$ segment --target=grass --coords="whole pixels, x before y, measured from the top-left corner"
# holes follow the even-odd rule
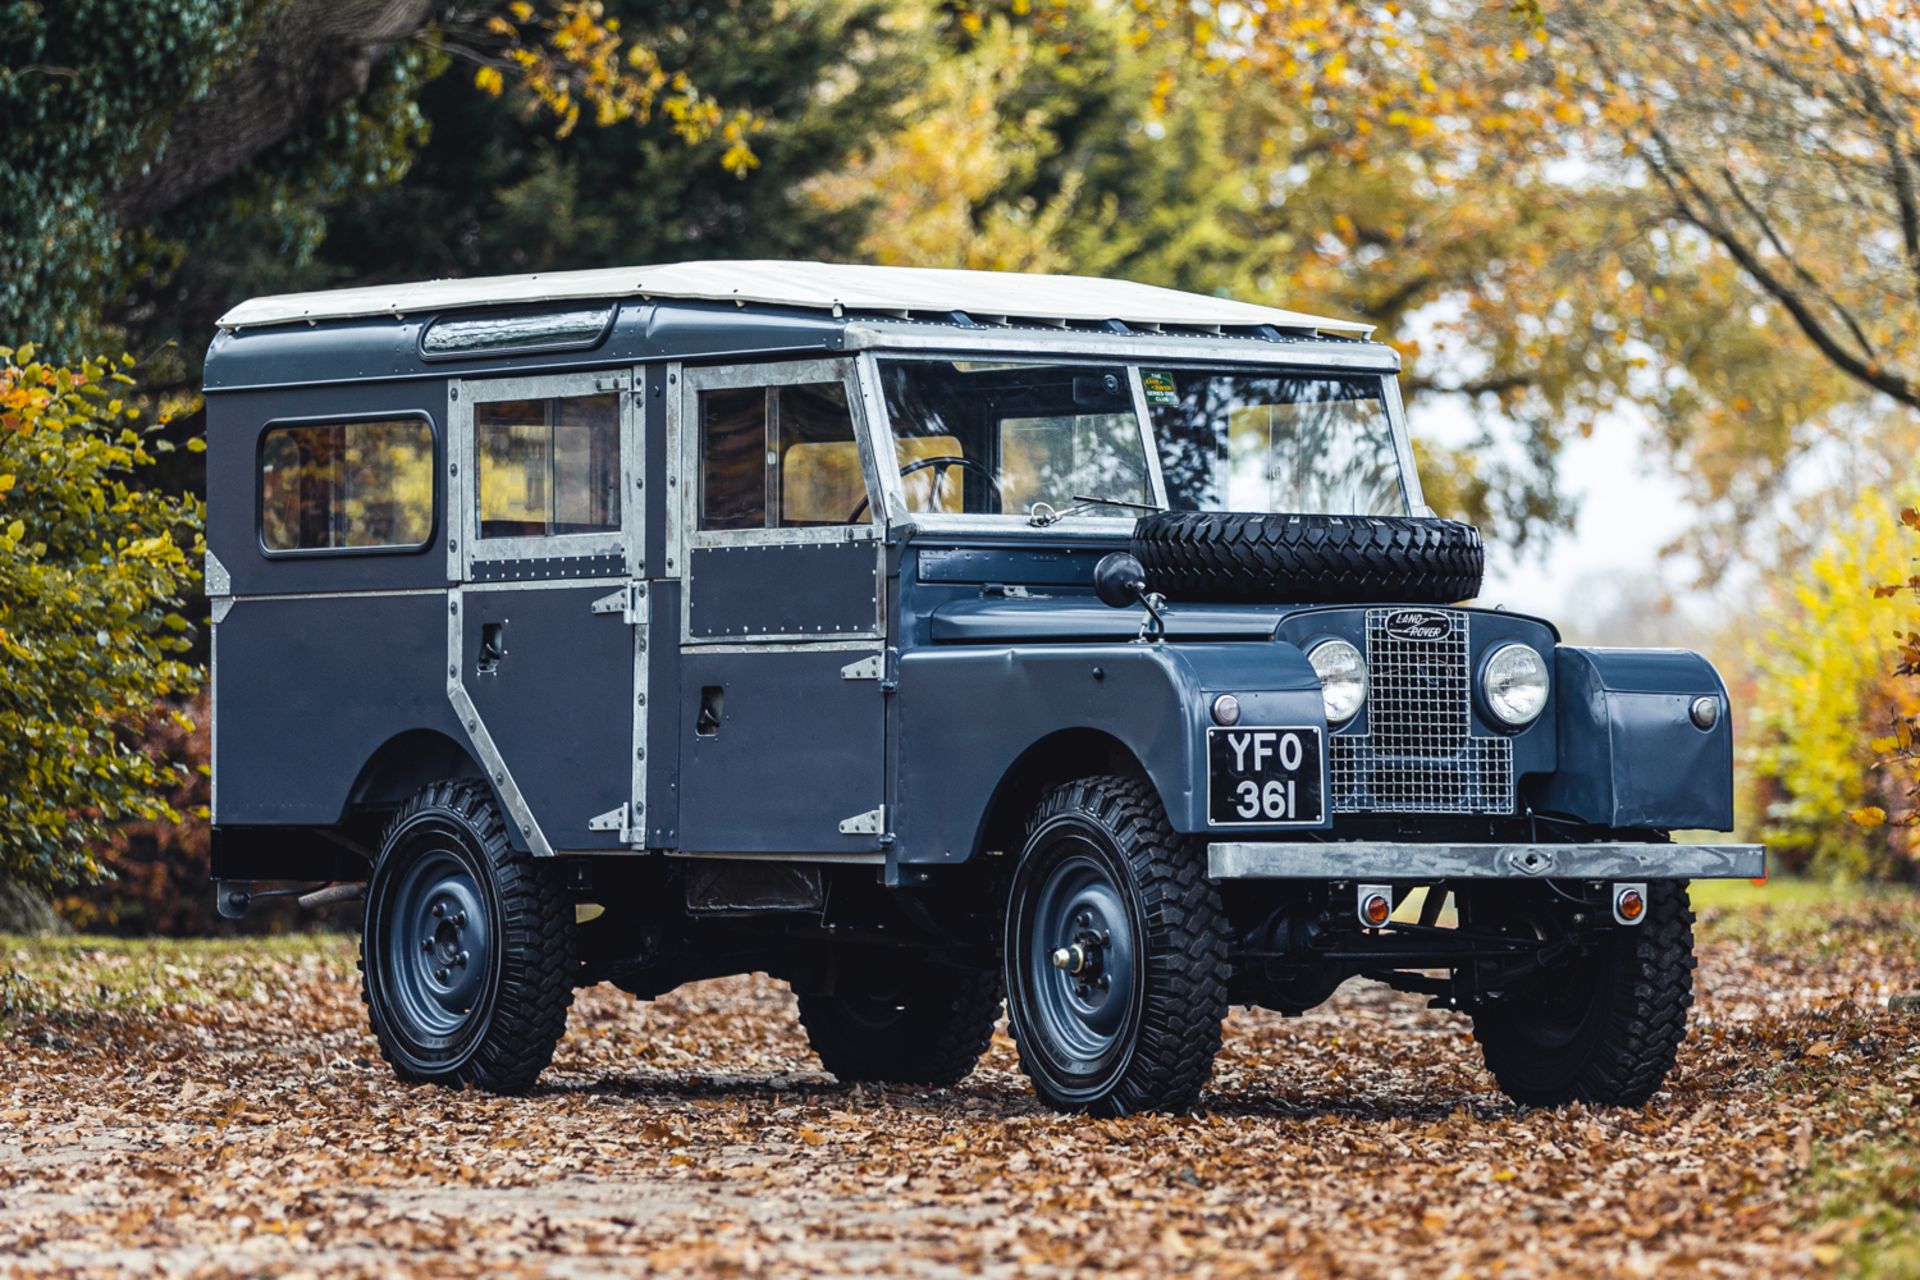
[[[1710,907],[1732,909],[1759,908],[1776,909],[1839,906],[1862,902],[1898,900],[1912,896],[1912,891],[1901,887],[1870,884],[1843,884],[1792,877],[1775,877],[1759,882],[1744,880],[1702,880],[1691,882],[1690,895],[1696,908]]]
[[[1808,1221],[1816,1237],[1826,1237],[1814,1250],[1817,1260],[1846,1274],[1873,1280],[1917,1280],[1920,1276],[1920,1121],[1910,1115],[1904,1127],[1831,1163],[1817,1163],[1807,1188],[1818,1204]]]
[[[202,1006],[229,1000],[253,1001],[270,998],[273,968],[257,964],[264,957],[338,964],[351,943],[339,935],[299,934],[271,937],[196,939],[129,939],[91,936],[27,937],[0,934],[0,1039],[27,1023],[80,1021],[91,1015],[153,1015],[171,1008]]]

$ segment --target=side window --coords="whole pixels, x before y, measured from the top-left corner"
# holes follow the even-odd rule
[[[483,538],[526,537],[618,531],[620,523],[621,475],[618,398],[614,395],[478,403],[473,407],[479,491],[479,536]]]
[[[434,514],[434,443],[432,425],[418,418],[276,426],[264,433],[260,453],[260,532],[263,545],[270,552],[364,549],[418,549],[432,537]]]
[[[844,385],[837,381],[771,387],[709,390],[699,393],[701,480],[699,528],[709,530],[816,527],[848,524],[860,515],[868,496]]]

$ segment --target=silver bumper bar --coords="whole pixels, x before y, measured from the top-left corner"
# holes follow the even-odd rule
[[[1765,875],[1765,846],[1754,844],[1707,845],[1650,843],[1539,844],[1431,844],[1367,841],[1227,843],[1208,844],[1209,876],[1214,879],[1393,880],[1431,881],[1445,879],[1531,879],[1624,880],[1761,878]]]

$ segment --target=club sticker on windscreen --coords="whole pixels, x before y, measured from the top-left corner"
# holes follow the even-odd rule
[[[1150,405],[1172,406],[1179,404],[1177,389],[1173,376],[1170,371],[1158,370],[1143,370],[1141,375],[1146,399]]]

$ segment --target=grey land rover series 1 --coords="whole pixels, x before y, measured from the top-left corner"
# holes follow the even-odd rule
[[[1660,1087],[1685,1033],[1693,963],[1687,879],[1763,875],[1758,846],[1673,843],[1673,831],[1732,827],[1728,694],[1710,664],[1689,652],[1573,648],[1543,619],[1463,606],[1481,587],[1479,534],[1424,507],[1389,349],[1360,324],[1110,280],[738,261],[444,282],[250,300],[223,317],[206,362],[214,719],[214,869],[223,910],[240,911],[271,882],[364,896],[363,987],[380,1048],[402,1079],[522,1091],[550,1061],[576,987],[606,981],[647,999],[693,980],[761,970],[790,984],[819,1059],[841,1081],[954,1083],[971,1071],[1006,1003],[1023,1070],[1048,1104],[1109,1115],[1196,1103],[1233,1003],[1299,1013],[1361,975],[1469,1016],[1498,1086],[1522,1103],[1638,1104]]]

